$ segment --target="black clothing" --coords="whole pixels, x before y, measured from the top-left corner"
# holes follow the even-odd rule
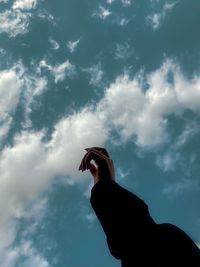
[[[193,241],[179,228],[171,224],[158,224],[154,222],[149,213],[147,204],[134,194],[122,187],[114,181],[108,180],[101,180],[95,184],[91,191],[91,195],[90,202],[102,226],[107,238],[107,242],[110,252],[115,258],[120,259],[122,263],[122,267],[144,267],[148,266],[161,267],[180,267],[184,266],[193,267],[200,267],[200,251]]]

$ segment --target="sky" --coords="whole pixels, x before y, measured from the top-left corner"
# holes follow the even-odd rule
[[[200,157],[199,153],[200,141],[200,39],[199,31],[200,19],[200,2],[196,0],[80,0],[57,1],[49,0],[0,0],[0,241],[0,267],[120,267],[120,261],[115,259],[109,254],[105,236],[90,204],[90,191],[93,185],[89,172],[79,173],[78,168],[86,147],[97,146],[105,147],[114,161],[117,182],[140,197],[148,204],[151,215],[157,223],[172,223],[180,227],[199,245],[200,241]]]

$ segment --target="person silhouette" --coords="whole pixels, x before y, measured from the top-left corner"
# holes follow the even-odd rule
[[[91,190],[90,203],[105,233],[108,246],[111,254],[117,259],[121,260],[121,267],[144,267],[148,266],[161,267],[181,267],[185,266],[192,267],[200,267],[200,251],[198,247],[188,235],[182,230],[176,226],[168,223],[158,224],[154,221],[149,212],[147,204],[141,199],[133,193],[124,188],[117,183],[115,179],[115,174],[113,162],[105,148],[97,147],[86,148],[87,152],[83,158],[79,167],[81,171],[89,170],[94,179],[94,185]]]

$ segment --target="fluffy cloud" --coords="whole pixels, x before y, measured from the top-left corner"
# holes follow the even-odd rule
[[[179,68],[172,61],[166,61],[160,69],[150,74],[146,78],[146,82],[149,86],[149,90],[143,90],[144,87],[140,75],[131,81],[127,75],[118,78],[105,92],[105,96],[99,103],[97,108],[105,120],[105,124],[116,129],[123,142],[133,138],[134,138],[137,145],[145,147],[160,145],[168,139],[166,127],[167,127],[167,117],[171,114],[176,114],[188,109],[194,112],[200,112],[200,77],[195,77],[189,81],[184,77]],[[169,82],[169,73],[173,74],[173,82]]]
[[[56,124],[51,139],[47,142],[42,142],[45,136],[45,132],[23,132],[15,137],[13,146],[8,146],[1,151],[0,162],[0,179],[1,183],[0,194],[0,236],[1,240],[0,251],[0,255],[4,255],[9,246],[11,246],[15,239],[18,219],[25,218],[35,211],[31,207],[40,194],[48,190],[51,186],[55,177],[66,176],[65,182],[71,184],[79,180],[78,166],[83,155],[85,147],[97,145],[103,145],[107,139],[108,134],[96,113],[90,108],[85,108],[79,113],[75,114],[63,119]]]
[[[20,94],[21,94],[24,82],[20,76],[20,74],[17,70],[16,66],[9,70],[0,71],[0,126],[1,124],[0,131],[0,141],[4,138],[8,131],[12,122],[12,116],[16,108],[19,101]]]
[[[28,116],[32,110],[32,106],[35,98],[41,95],[46,88],[47,82],[45,78],[39,77],[33,73],[31,76],[21,63],[18,63],[10,69],[6,70],[0,71],[0,142],[5,137],[9,130],[13,120],[13,116],[17,107],[21,96],[25,99],[24,104],[26,120],[28,123]]]
[[[8,34],[10,38],[11,37],[15,37],[20,34],[24,34],[28,32],[28,28],[29,24],[30,13],[25,13],[20,10],[16,9],[18,10],[6,10],[5,12],[1,13],[0,14],[0,33],[4,32]]]
[[[32,16],[30,12],[27,12],[30,10],[36,7],[37,3],[37,0],[16,0],[13,4],[11,8],[12,9],[8,9],[0,14],[0,33],[4,33],[3,32],[7,33],[9,37],[15,37],[18,35],[24,34],[28,32],[29,23],[30,19]]]
[[[38,0],[16,0],[13,5],[13,9],[29,10],[36,7],[37,1]]]

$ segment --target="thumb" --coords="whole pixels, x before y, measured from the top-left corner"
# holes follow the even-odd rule
[[[92,174],[93,177],[96,177],[97,173],[97,169],[95,165],[91,163],[89,163],[89,167],[88,165],[91,175]]]

